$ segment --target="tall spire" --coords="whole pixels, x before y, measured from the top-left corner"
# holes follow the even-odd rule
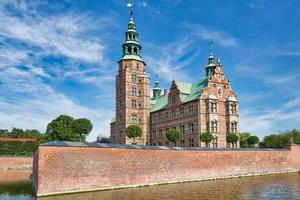
[[[206,76],[212,76],[214,74],[215,66],[215,61],[213,53],[213,40],[211,39],[209,40],[210,46],[210,54],[208,58],[208,63],[206,67]]]
[[[213,52],[213,40],[211,39],[209,40],[210,44],[210,54],[208,59],[209,63],[207,64],[215,64],[215,62]]]
[[[160,84],[158,79],[158,75],[156,74],[155,86],[153,90],[153,96],[155,99],[159,97],[161,94],[160,95],[161,91]]]
[[[142,48],[138,40],[138,34],[136,31],[135,22],[134,24],[133,15],[133,0],[130,0],[130,4],[129,2],[127,5],[130,9],[130,19],[128,24],[128,28],[126,32],[125,33],[125,41],[122,46],[123,50],[122,60],[123,59],[133,59],[137,60],[142,61],[141,54],[141,50]]]

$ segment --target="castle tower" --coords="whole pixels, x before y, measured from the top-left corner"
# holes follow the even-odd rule
[[[142,138],[134,140],[136,145],[148,145],[147,138],[149,131],[150,103],[150,79],[146,71],[146,65],[141,56],[141,47],[133,18],[133,6],[132,2],[129,4],[131,8],[130,17],[127,30],[125,33],[125,41],[122,46],[123,52],[122,59],[118,62],[119,66],[118,73],[116,76],[116,115],[115,122],[110,124],[113,126],[111,133],[111,137],[112,143],[123,144],[133,144],[133,140],[126,137],[125,129],[130,125],[138,125],[142,130]]]

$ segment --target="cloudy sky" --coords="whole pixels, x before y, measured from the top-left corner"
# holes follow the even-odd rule
[[[194,0],[136,0],[134,17],[143,49],[143,57],[148,66],[148,71],[152,79],[157,72],[163,87],[168,89],[173,75],[176,80],[192,82],[204,76],[204,67],[207,63],[209,48],[208,39],[214,38],[214,54],[220,57],[226,73],[239,97],[241,110],[241,131],[248,131],[261,137],[267,134],[294,128],[300,128],[300,15],[298,11],[300,2],[296,0],[283,1],[249,0],[234,1],[230,0],[221,1],[217,0],[204,1]],[[74,117],[87,117],[93,122],[94,129],[88,138],[91,142],[98,135],[109,136],[109,123],[114,114],[114,80],[117,70],[117,62],[121,56],[121,47],[129,18],[129,11],[126,5],[128,0],[56,0],[46,1],[0,0],[0,128],[7,129],[14,127],[29,129],[37,129],[44,132],[49,121],[61,114],[68,114]]]

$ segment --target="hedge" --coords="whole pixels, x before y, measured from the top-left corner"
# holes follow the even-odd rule
[[[0,141],[0,155],[22,155],[29,156],[33,155],[33,153],[36,147],[39,143],[35,141],[22,142],[18,141]]]

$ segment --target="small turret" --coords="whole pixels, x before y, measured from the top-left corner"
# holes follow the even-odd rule
[[[161,91],[160,84],[158,78],[158,77],[156,74],[155,86],[153,90],[153,96],[155,99],[161,96]]]
[[[208,59],[208,63],[205,69],[206,69],[206,75],[207,77],[212,76],[214,75],[215,65],[215,61],[213,53],[213,42],[211,38],[210,43],[210,54]]]

